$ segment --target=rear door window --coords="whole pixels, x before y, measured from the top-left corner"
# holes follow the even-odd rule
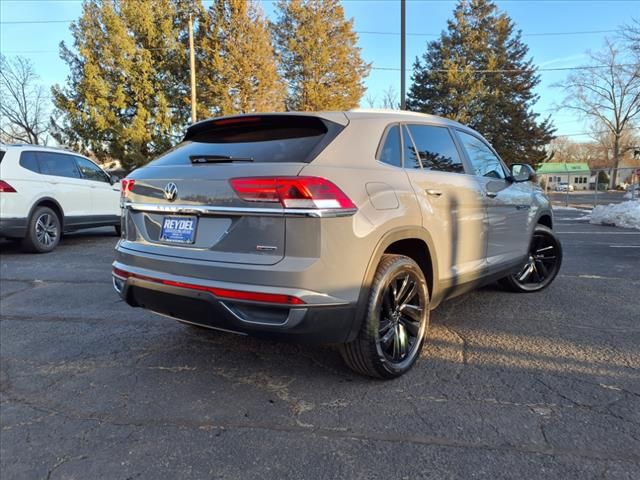
[[[401,154],[402,156],[401,147],[400,129],[398,125],[391,127],[387,133],[379,158],[380,162],[398,167],[402,166]]]
[[[24,168],[31,171],[36,173],[40,173],[40,170],[38,162],[37,153],[32,151],[23,151],[20,155],[19,165]]]
[[[41,174],[71,178],[81,178],[73,156],[65,154],[49,152],[36,152]]]
[[[448,128],[444,127],[429,125],[415,125],[407,125],[421,161],[423,169],[430,170],[458,173],[464,173],[464,167],[461,159],[456,147],[452,136]]]
[[[0,163],[1,163],[3,158],[5,154],[5,151],[1,150],[0,151]]]
[[[313,116],[289,115],[258,115],[254,116],[224,118],[196,124],[189,128],[183,142],[153,162],[154,166],[192,163],[197,164],[235,162],[274,163],[295,162],[311,162],[323,148],[331,142],[343,128],[341,125]]]

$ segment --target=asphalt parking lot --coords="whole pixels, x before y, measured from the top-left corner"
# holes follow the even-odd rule
[[[566,253],[561,275],[547,291],[529,295],[510,294],[491,286],[447,302],[433,313],[429,337],[418,365],[405,377],[387,382],[365,379],[346,370],[335,348],[301,346],[199,330],[124,305],[111,288],[110,267],[115,237],[100,230],[67,236],[56,251],[47,255],[24,255],[13,244],[1,243],[0,282],[0,477],[5,479],[250,478],[467,478],[640,479],[640,231],[586,224],[579,212],[560,211],[555,220]]]

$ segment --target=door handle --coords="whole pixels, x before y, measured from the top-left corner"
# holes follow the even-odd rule
[[[440,197],[441,196],[443,192],[438,190],[431,189],[427,189],[426,192],[428,195],[436,197]]]
[[[490,198],[495,198],[497,196],[497,192],[486,192],[485,195]]]

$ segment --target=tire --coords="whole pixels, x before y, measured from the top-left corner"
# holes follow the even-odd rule
[[[48,253],[55,249],[59,243],[62,233],[61,223],[57,214],[51,209],[47,207],[37,207],[30,218],[28,224],[27,234],[22,241],[22,247],[24,251],[38,253]]]
[[[559,272],[562,262],[562,247],[559,240],[550,228],[539,224],[535,228],[530,245],[529,252],[529,259],[519,271],[500,280],[499,284],[507,290],[519,293],[531,293],[540,291],[548,287],[553,281]]]
[[[341,346],[341,354],[347,365],[356,372],[367,376],[386,379],[396,378],[409,371],[419,356],[425,338],[429,320],[429,294],[424,274],[416,262],[406,256],[386,254],[382,257],[373,280],[367,306],[366,316],[355,340]],[[408,283],[404,284],[406,278]]]
[[[121,225],[115,225],[114,227],[116,236],[120,237],[122,233],[121,229]]]

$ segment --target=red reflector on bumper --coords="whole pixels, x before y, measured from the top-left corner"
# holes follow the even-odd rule
[[[303,305],[305,302],[294,296],[282,294],[276,294],[256,292],[252,292],[212,287],[175,281],[159,279],[133,273],[114,267],[113,274],[118,277],[126,279],[133,278],[165,285],[193,290],[209,292],[220,298],[269,303],[291,305]]]

